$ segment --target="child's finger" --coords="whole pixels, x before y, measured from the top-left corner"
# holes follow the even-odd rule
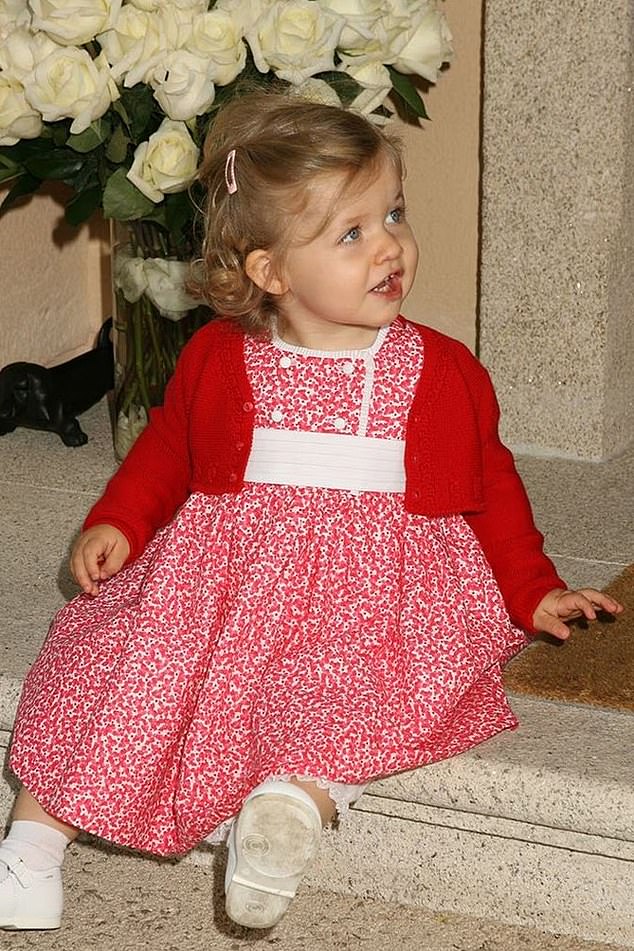
[[[104,556],[103,545],[99,540],[90,540],[84,545],[83,552],[84,562],[89,575],[93,581],[98,581],[100,574],[100,564]]]
[[[95,538],[87,540],[80,548],[77,553],[77,570],[76,579],[86,593],[96,595],[99,591],[98,583],[100,579],[100,565],[104,555],[104,547],[101,541]]]
[[[82,563],[78,561],[71,564],[72,573],[74,578],[77,583],[85,593],[92,594],[95,584],[90,578],[87,571],[84,567]]]
[[[104,561],[99,565],[99,577],[103,580],[110,578],[120,570],[124,563],[126,555],[121,549],[121,546],[115,545],[108,554]]]
[[[566,624],[559,620],[554,618],[552,618],[543,625],[543,631],[561,640],[566,640],[570,635],[570,631]]]
[[[624,610],[623,605],[615,599],[595,589],[583,589],[574,593],[585,598],[590,606],[590,610],[584,605],[584,616],[590,620],[595,620],[597,616],[597,610],[603,610],[612,614],[619,614]]]
[[[586,619],[591,620],[596,620],[596,611],[595,607],[591,601],[586,598],[581,605],[581,609]]]
[[[95,578],[91,576],[90,568],[85,559],[83,550],[75,554],[71,561],[71,570],[76,581],[85,593],[93,595],[98,594],[98,586]]]
[[[596,620],[596,611],[591,601],[585,594],[579,591],[569,592],[562,596],[558,605],[558,613],[560,617],[571,619],[581,616],[585,616],[589,620]]]
[[[623,605],[615,599],[599,591],[592,591],[590,592],[585,592],[592,602],[595,607],[602,609],[610,613],[617,614],[623,611]]]

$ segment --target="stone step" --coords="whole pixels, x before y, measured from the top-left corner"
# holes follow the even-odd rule
[[[368,899],[361,900],[353,894],[341,895],[304,885],[283,920],[272,931],[250,932],[231,923],[224,914],[221,873],[212,867],[195,867],[190,863],[162,863],[81,843],[71,846],[65,866],[66,913],[61,930],[44,935],[25,932],[0,935],[0,946],[11,951],[33,951],[34,947],[55,951],[141,951],[239,951],[253,948],[257,951],[446,951],[627,951],[624,947],[596,943],[503,924],[499,922]]]
[[[500,735],[460,757],[374,783],[340,827],[327,833],[318,862],[307,878],[307,885],[344,896],[496,920],[508,925],[634,948],[634,716],[578,705],[514,698],[512,703],[521,721],[520,729]],[[0,679],[0,725],[6,745],[20,683],[6,676]],[[203,866],[218,861],[214,851],[203,847],[188,860]],[[0,798],[3,816],[8,812],[12,792],[5,780]]]
[[[485,917],[599,941],[634,945],[634,716],[579,706],[515,698],[513,704],[522,724],[517,732],[503,734],[462,756],[425,769],[377,782],[359,802],[354,824],[341,830],[332,849],[324,853],[314,881],[341,892],[352,889],[355,894]]]

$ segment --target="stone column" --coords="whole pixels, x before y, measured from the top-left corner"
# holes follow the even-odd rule
[[[632,82],[634,4],[629,0],[571,0],[556,4],[521,0],[486,0],[484,38],[483,163],[479,355],[492,373],[503,410],[503,438],[517,451],[597,461],[620,453],[634,438],[634,132]]]

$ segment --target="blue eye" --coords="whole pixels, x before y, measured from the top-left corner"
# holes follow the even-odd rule
[[[361,230],[359,226],[355,226],[347,231],[340,239],[340,243],[345,244],[356,242],[360,238],[361,234]]]
[[[391,224],[396,224],[400,223],[404,220],[405,216],[405,210],[403,206],[398,206],[390,211],[387,216],[386,221]]]

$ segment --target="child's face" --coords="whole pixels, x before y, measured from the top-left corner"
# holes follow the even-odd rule
[[[418,259],[418,247],[405,215],[401,180],[392,163],[385,159],[377,176],[364,189],[354,189],[343,197],[324,231],[306,243],[293,245],[287,253],[281,275],[283,293],[279,300],[282,336],[289,342],[317,349],[333,350],[362,348],[371,344],[379,328],[390,324],[399,313],[402,302],[412,286]],[[310,234],[318,225],[342,185],[342,175],[336,174],[319,182],[302,217],[298,234]]]

